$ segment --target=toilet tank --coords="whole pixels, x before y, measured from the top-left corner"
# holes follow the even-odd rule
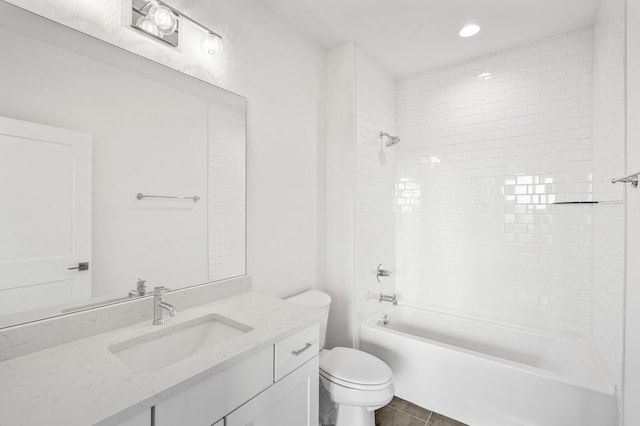
[[[306,306],[322,310],[323,314],[320,323],[320,349],[324,348],[329,310],[331,302],[331,299],[329,295],[318,290],[312,289],[286,299],[287,300],[302,306]]]

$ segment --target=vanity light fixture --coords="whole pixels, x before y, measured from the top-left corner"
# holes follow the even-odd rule
[[[478,34],[480,30],[480,26],[476,24],[469,24],[462,28],[459,33],[460,37],[464,38],[468,38],[474,36]]]
[[[220,37],[214,34],[209,34],[203,41],[203,48],[205,52],[211,55],[219,54],[220,50]]]
[[[148,3],[151,5],[148,9],[147,19],[154,25],[163,36],[172,34],[177,30],[178,24],[178,15],[174,13],[171,9],[166,6],[160,4],[155,0],[153,0]]]
[[[174,47],[178,47],[180,40],[179,33],[181,24],[188,22],[206,32],[202,41],[205,52],[212,55],[219,53],[220,49],[220,42],[222,38],[219,34],[190,17],[179,11],[161,0],[132,0],[132,15],[131,26],[136,29],[141,31]]]

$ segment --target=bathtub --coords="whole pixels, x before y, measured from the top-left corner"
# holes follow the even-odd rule
[[[592,347],[585,341],[459,316],[405,306],[391,308],[388,325],[384,325],[378,316],[371,319],[361,326],[360,348],[384,360],[393,371],[397,396],[473,426],[616,426],[616,401],[613,388],[609,384]]]

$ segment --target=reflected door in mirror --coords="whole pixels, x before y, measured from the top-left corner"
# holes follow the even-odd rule
[[[2,204],[0,211],[0,312],[8,314],[91,298],[91,270],[78,265],[91,262],[91,135],[43,125],[0,117],[0,197]]]

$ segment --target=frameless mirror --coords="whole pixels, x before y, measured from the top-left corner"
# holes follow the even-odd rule
[[[0,82],[0,295],[0,327],[138,297],[158,284],[175,289],[245,274],[245,181],[246,99],[189,76],[6,3],[0,1],[0,52],[3,64]]]

